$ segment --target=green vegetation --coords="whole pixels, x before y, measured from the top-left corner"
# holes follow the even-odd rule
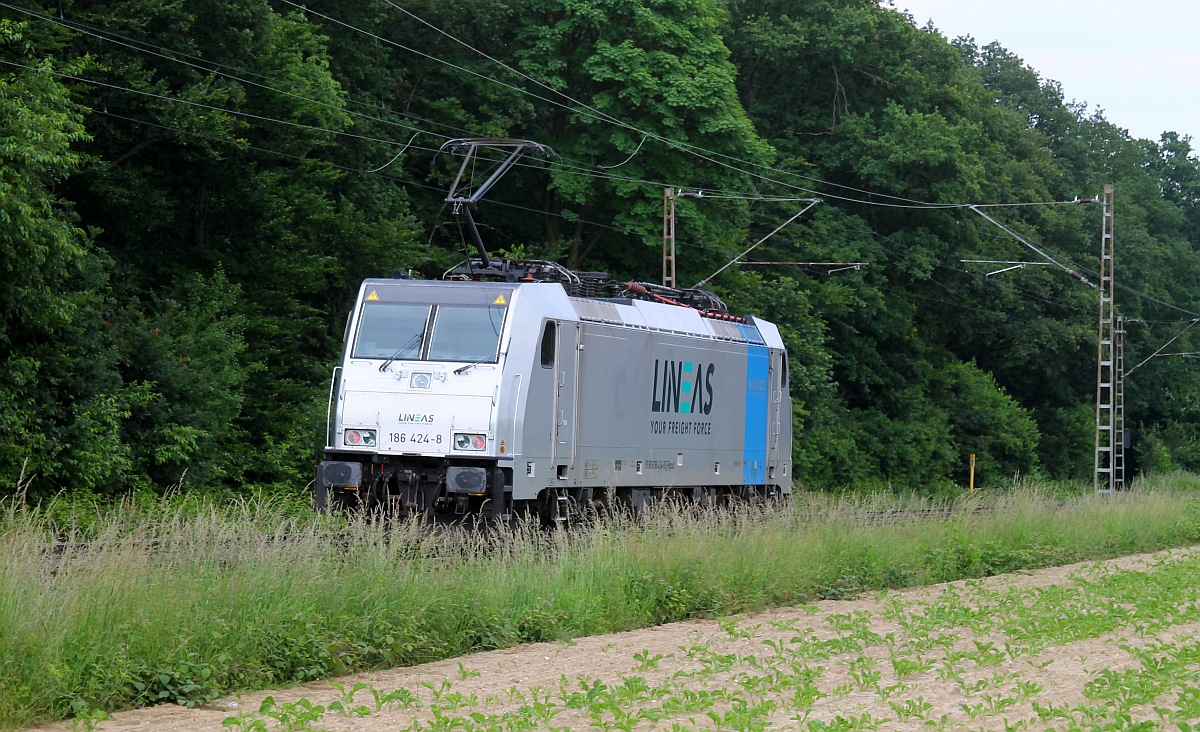
[[[1062,90],[1001,46],[947,40],[877,0],[633,0],[299,3],[288,0],[29,0],[0,10],[0,496],[0,727],[70,717],[89,730],[110,710],[163,701],[198,705],[222,693],[511,645],[1186,544],[1200,540],[1192,471],[1200,470],[1200,374],[1184,360],[1154,359],[1128,383],[1125,406],[1134,435],[1130,469],[1153,475],[1129,495],[1102,500],[1067,482],[1091,467],[1095,293],[1051,266],[988,278],[961,259],[1029,259],[1028,250],[962,205],[1068,202],[1115,183],[1120,312],[1130,317],[1126,360],[1137,364],[1200,312],[1200,161],[1186,136],[1140,140],[1064,98]],[[664,508],[645,522],[604,521],[579,532],[488,535],[353,523],[308,515],[304,491],[319,450],[328,380],[357,282],[403,269],[435,277],[461,256],[461,235],[441,204],[452,161],[434,153],[449,138],[487,135],[536,139],[559,153],[543,166],[519,167],[477,209],[487,246],[641,281],[658,273],[663,187],[707,192],[678,200],[679,282],[698,282],[786,220],[811,195],[825,201],[753,252],[760,261],[868,262],[835,275],[805,266],[731,267],[710,283],[733,308],[778,322],[791,356],[796,476],[803,489],[847,488],[846,496],[801,492],[784,513],[700,514]],[[565,710],[610,729],[691,713],[719,728],[752,728],[782,711],[803,715],[823,695],[887,693],[895,718],[947,729],[1030,704],[1025,726],[1119,724],[1195,661],[1194,648],[1131,646],[1141,668],[1092,679],[1081,705],[1034,704],[1036,680],[963,673],[959,660],[985,669],[1014,649],[981,644],[931,653],[889,646],[887,660],[851,658],[832,685],[810,670],[791,674],[787,701],[754,692],[755,676],[734,691],[640,684],[531,691],[513,718],[490,719],[449,687],[416,692],[350,688],[334,704],[269,703],[228,727],[307,729],[324,715],[423,705],[425,725],[537,729]],[[1087,274],[1098,253],[1099,211],[1093,206],[1052,205],[993,209],[995,216]],[[905,677],[939,672],[969,699],[955,718],[902,694]],[[1098,582],[1112,602],[1139,607],[1139,629],[1164,616],[1124,581]],[[949,521],[881,521],[893,507],[937,506],[937,495],[958,511]],[[810,719],[811,729],[874,729],[882,716]],[[1177,690],[1158,721],[1195,717],[1196,695]],[[955,500],[970,452],[978,455],[979,498]],[[815,664],[821,651],[776,644],[778,663]],[[638,673],[653,674],[668,660],[647,651],[635,657]],[[849,644],[862,627],[852,618],[837,632]],[[950,599],[933,609],[970,622]],[[1196,351],[1193,328],[1172,349]],[[698,652],[716,675],[727,660]]]
[[[515,170],[476,210],[488,247],[611,273],[616,280],[652,280],[660,270],[662,189],[705,190],[707,197],[678,199],[679,282],[699,282],[819,195],[825,201],[750,254],[759,261],[866,262],[868,267],[831,274],[818,266],[730,267],[710,284],[735,308],[777,321],[790,350],[798,476],[807,489],[888,484],[907,490],[965,480],[965,455],[978,454],[978,481],[1000,485],[1013,473],[1077,480],[1091,465],[1096,316],[1095,293],[1051,266],[987,277],[962,259],[1026,260],[1035,255],[968,209],[921,206],[1073,201],[1115,183],[1119,311],[1132,318],[1125,357],[1135,364],[1178,332],[1200,307],[1200,164],[1188,138],[1166,131],[1159,140],[1140,140],[1064,98],[1061,88],[1000,46],[947,40],[878,0],[663,0],[649,5],[625,0],[485,0],[468,4],[397,2],[27,0],[0,10],[0,337],[0,483],[8,493],[24,470],[34,499],[71,491],[110,496],[180,487],[218,497],[253,487],[297,494],[318,458],[328,381],[357,282],[407,269],[434,278],[462,256],[462,234],[441,204],[454,162],[434,151],[449,138],[490,135],[535,139],[560,156]],[[1130,470],[1200,469],[1200,375],[1186,359],[1156,358],[1129,382],[1125,409],[1134,433]],[[1100,215],[1096,206],[990,208],[998,219],[1086,273],[1096,270]],[[1193,328],[1172,349],[1195,351]]]
[[[1143,566],[1122,569],[1093,564],[1073,571],[1067,580],[1048,585],[989,587],[975,580],[914,596],[880,592],[866,609],[821,613],[813,606],[765,622],[722,620],[720,632],[697,633],[689,642],[647,664],[647,651],[633,654],[627,670],[562,677],[556,688],[512,686],[501,694],[464,693],[452,681],[383,693],[370,684],[334,685],[341,697],[322,707],[305,698],[280,705],[267,696],[256,713],[244,711],[225,720],[226,728],[266,730],[265,719],[276,720],[280,729],[313,729],[331,713],[364,716],[403,710],[387,718],[392,727],[417,732],[458,729],[503,732],[545,729],[628,730],[648,722],[669,730],[884,730],[900,725],[932,729],[1079,730],[1114,729],[1192,729],[1200,708],[1193,668],[1200,654],[1195,638],[1179,631],[1200,617],[1191,592],[1200,576],[1200,556],[1190,554],[1161,556]],[[1096,664],[1080,669],[1079,678],[1054,674],[1053,666],[1087,662],[1062,649],[1100,639],[1110,639],[1122,671]],[[370,692],[374,705],[353,702],[359,692]]]
[[[710,617],[821,598],[845,598],[870,590],[912,586],[1200,542],[1200,509],[1192,475],[1141,482],[1130,494],[1105,499],[1080,488],[1075,496],[1055,496],[1030,484],[956,501],[950,520],[896,519],[896,508],[942,508],[920,499],[802,494],[777,514],[752,507],[730,512],[700,512],[666,507],[642,521],[606,520],[576,531],[547,533],[529,525],[501,535],[431,530],[417,523],[388,526],[290,517],[287,509],[262,500],[224,508],[196,503],[122,506],[99,515],[30,509],[8,501],[0,529],[0,726],[8,727],[159,702],[199,705],[226,692],[321,679],[346,672],[454,657],[469,651],[624,630],[696,616]],[[928,668],[929,659],[897,655],[890,664],[900,676]],[[851,668],[859,686],[872,686],[876,668]],[[664,659],[647,651],[634,660],[648,673]],[[52,551],[50,541],[86,542]],[[357,711],[352,688],[341,708]]]

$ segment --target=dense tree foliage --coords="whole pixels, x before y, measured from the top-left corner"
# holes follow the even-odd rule
[[[1141,141],[1078,104],[1003,47],[945,38],[877,0],[571,0],[486,0],[468,5],[425,1],[149,0],[30,0],[0,9],[0,240],[5,276],[1,287],[0,490],[12,490],[23,471],[34,492],[194,489],[232,492],[253,484],[300,491],[320,448],[329,375],[359,279],[407,269],[435,277],[462,255],[464,235],[442,203],[456,161],[436,150],[454,137],[507,136],[544,142],[555,154],[525,161],[477,209],[488,246],[645,281],[658,274],[664,187],[705,192],[676,202],[681,283],[698,282],[819,197],[823,201],[710,283],[733,307],[777,321],[791,353],[798,479],[806,486],[870,485],[933,486],[965,481],[966,455],[977,454],[982,481],[1032,472],[1083,478],[1092,466],[1097,304],[1095,292],[1052,265],[999,274],[961,260],[1039,260],[1039,256],[979,214],[986,213],[1094,280],[1099,245],[1100,207],[1064,204],[1116,185],[1118,308],[1129,319],[1127,364],[1137,364],[1189,325],[1200,307],[1200,164],[1188,138],[1172,132]],[[1135,429],[1135,464],[1143,469],[1200,468],[1200,376],[1187,358],[1162,356],[1146,363],[1128,380],[1127,419]],[[864,262],[861,267],[758,265],[753,262]],[[1168,350],[1187,353],[1195,336],[1188,330]]]

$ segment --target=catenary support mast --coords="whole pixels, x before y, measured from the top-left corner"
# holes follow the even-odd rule
[[[674,201],[677,193],[671,188],[665,188],[664,193],[664,218],[663,261],[662,284],[667,287],[676,287],[676,257],[675,234],[675,206]]]
[[[1125,490],[1124,471],[1123,377],[1122,348],[1124,325],[1115,314],[1113,205],[1114,189],[1112,184],[1106,184],[1104,188],[1102,233],[1100,265],[1100,294],[1098,340],[1094,486],[1097,493],[1111,493]]]

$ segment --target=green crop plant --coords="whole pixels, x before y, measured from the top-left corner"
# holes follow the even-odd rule
[[[1007,658],[1007,654],[999,649],[994,642],[988,641],[973,640],[976,651],[968,656],[981,666],[995,666],[1004,662]]]
[[[403,708],[420,707],[421,703],[411,691],[400,687],[390,692],[383,692],[368,684],[368,690],[372,697],[375,711],[379,712],[391,706],[397,706]]]
[[[896,696],[900,696],[906,694],[916,687],[914,685],[898,682],[899,683],[888,685],[876,685],[874,688],[882,699],[886,700]]]
[[[267,696],[260,705],[259,714],[275,720],[274,729],[283,732],[303,732],[314,729],[313,725],[322,720],[326,712],[326,708],[321,705],[315,705],[306,698],[302,698],[294,702],[278,704],[272,696]]]
[[[961,706],[967,713],[969,718],[973,720],[986,716],[994,716],[1017,704],[1017,699],[1012,697],[1004,697],[987,694],[983,694],[980,701],[974,704],[965,704]]]
[[[648,650],[644,650],[639,653],[634,654],[634,659],[638,661],[638,670],[645,671],[656,669],[664,656],[663,654],[651,654]]]
[[[927,672],[933,667],[933,662],[919,655],[916,659],[902,657],[893,653],[888,659],[896,676],[900,679],[904,679]]]
[[[753,704],[743,699],[736,697],[731,699],[728,708],[721,712],[709,710],[706,714],[717,730],[763,730],[767,729],[769,715],[775,710],[778,704],[773,700],[762,700]]]
[[[725,695],[721,693],[716,694],[703,690],[679,689],[677,692],[665,698],[662,703],[662,710],[666,715],[671,716],[689,715],[710,710],[719,702],[725,701]]]
[[[847,665],[847,672],[855,684],[858,690],[873,689],[878,687],[882,674],[874,668],[876,659],[864,655],[850,660]]]
[[[844,717],[838,714],[828,723],[817,720],[812,720],[807,723],[807,729],[811,732],[865,732],[879,729],[881,725],[891,720],[874,718],[869,714],[864,714],[858,716]]]
[[[1016,684],[1017,697],[1019,701],[1025,701],[1041,694],[1044,690],[1044,686],[1040,683],[1034,681],[1018,680]]]
[[[336,711],[350,717],[369,716],[372,712],[371,708],[362,704],[355,704],[354,699],[358,692],[374,688],[370,684],[362,683],[355,683],[349,688],[339,682],[331,682],[331,686],[339,692],[340,698],[331,702],[327,707],[329,711]],[[376,711],[380,708],[377,703]]]
[[[889,705],[896,714],[898,719],[903,721],[924,719],[926,714],[934,709],[934,705],[925,700],[923,696],[919,696],[915,699],[907,699],[902,702],[898,701],[889,701]]]
[[[227,717],[221,722],[224,728],[238,732],[268,732],[268,727],[266,721],[260,716],[240,711],[237,715]]]
[[[718,622],[720,628],[731,638],[742,638],[749,639],[753,637],[754,633],[754,629],[742,628],[736,618],[721,618]]]

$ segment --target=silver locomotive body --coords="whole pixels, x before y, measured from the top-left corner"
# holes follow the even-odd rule
[[[446,519],[470,517],[506,520],[516,513],[538,513],[545,522],[561,521],[580,508],[622,505],[637,509],[666,494],[708,502],[737,497],[762,498],[791,492],[791,401],[788,393],[786,353],[775,325],[754,318],[706,317],[695,309],[641,300],[570,297],[561,284],[432,281],[371,279],[364,282],[348,327],[344,356],[332,382],[324,463],[319,464],[317,508],[375,508],[400,515],[415,513]]]

